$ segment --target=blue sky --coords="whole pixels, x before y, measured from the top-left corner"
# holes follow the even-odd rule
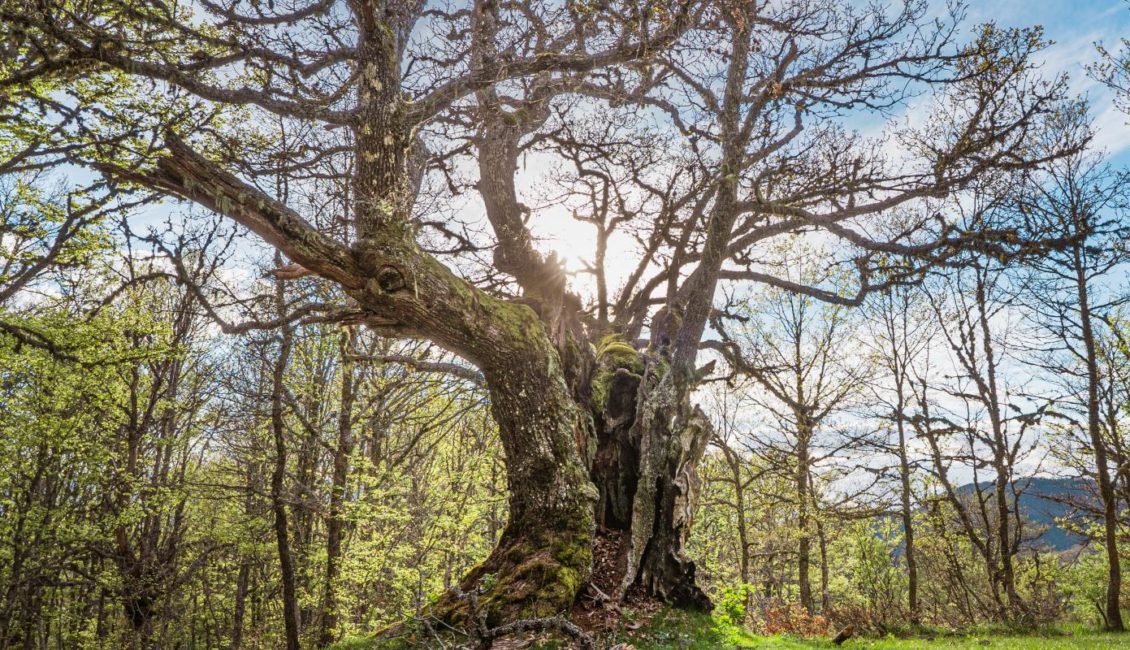
[[[1056,43],[1046,52],[1044,67],[1049,74],[1063,72],[1069,75],[1073,91],[1085,95],[1090,99],[1097,129],[1096,145],[1110,153],[1115,164],[1123,166],[1130,165],[1130,117],[1114,108],[1110,91],[1086,76],[1085,66],[1097,60],[1096,41],[1116,50],[1122,37],[1130,37],[1130,2],[1124,0],[971,0],[968,13],[968,25],[991,21],[1006,27],[1043,25],[1046,37]]]

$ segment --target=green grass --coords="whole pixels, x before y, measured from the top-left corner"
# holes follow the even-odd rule
[[[1048,650],[1130,648],[1130,636],[1092,632],[1067,636],[1001,636],[979,637],[948,637],[930,641],[923,639],[891,640],[861,640],[844,644],[844,648],[868,648],[898,650],[915,650],[931,648],[976,649],[990,648],[1014,650]],[[830,643],[809,647],[832,647]],[[982,644],[981,640],[989,640],[987,645]]]
[[[837,648],[829,639],[806,639],[784,636],[765,637],[753,635],[742,629],[719,622],[708,615],[666,611],[657,615],[647,627],[634,632],[626,631],[617,634],[613,641],[630,643],[640,650],[691,650],[761,648],[769,650],[800,650],[818,648]],[[1081,629],[1067,631],[1050,631],[1044,634],[1022,635],[995,634],[959,636],[937,636],[932,639],[924,638],[896,639],[852,638],[840,647],[846,650],[853,648],[868,648],[878,650],[977,649],[1034,650],[1104,649],[1130,648],[1130,634],[1116,635]]]
[[[644,627],[631,631],[626,625],[616,632],[598,640],[598,648],[604,649],[621,642],[631,643],[637,650],[721,650],[759,648],[770,650],[803,650],[823,648],[830,649],[837,648],[827,639],[806,639],[783,636],[765,637],[753,635],[744,629],[721,622],[709,615],[665,610],[653,616]],[[840,647],[846,650],[867,648],[877,650],[981,650],[985,648],[1005,650],[1101,650],[1125,648],[1130,650],[1130,634],[1117,635],[1077,628],[1029,635],[1016,635],[993,633],[939,636],[932,639],[926,638],[853,638]],[[373,650],[441,647],[427,636],[379,643],[371,639],[350,639],[333,646],[331,650]],[[530,646],[530,650],[564,650],[573,646],[558,640],[546,640]],[[632,620],[629,612],[626,623]]]

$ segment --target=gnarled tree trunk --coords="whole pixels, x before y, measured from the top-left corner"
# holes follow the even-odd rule
[[[709,423],[701,410],[690,405],[693,378],[673,370],[664,353],[651,348],[638,354],[625,342],[605,339],[593,383],[593,400],[598,446],[591,473],[600,495],[597,508],[597,524],[615,534],[615,596],[622,599],[633,587],[682,607],[711,609],[710,601],[695,582],[695,564],[685,557],[684,549],[699,481],[696,469],[708,439]]]
[[[582,456],[586,445],[587,418],[570,389],[560,355],[551,343],[545,326],[531,308],[482,297],[478,302],[489,313],[482,320],[495,341],[484,341],[476,356],[485,377],[505,454],[509,495],[509,520],[493,553],[461,581],[462,592],[480,591],[478,604],[492,626],[504,620],[555,615],[569,610],[591,571],[594,530],[593,509],[596,493],[589,481]],[[465,610],[454,594],[450,594],[437,605],[436,612],[457,620]]]
[[[608,337],[597,352],[595,371],[588,372],[593,356],[576,353],[589,345],[568,335],[560,353],[550,342],[548,331],[564,331],[538,322],[525,326],[526,353],[500,355],[499,366],[483,365],[507,459],[511,517],[494,552],[460,582],[462,592],[478,591],[478,603],[490,624],[518,617],[547,616],[567,611],[590,578],[596,534],[614,539],[616,575],[612,577],[615,598],[624,598],[632,589],[682,607],[709,609],[712,603],[695,582],[695,566],[683,553],[699,482],[695,468],[705,449],[709,424],[703,412],[690,404],[693,376],[679,376],[661,353],[653,349],[638,351],[617,337]],[[455,594],[448,594],[436,611],[457,620],[465,612]]]

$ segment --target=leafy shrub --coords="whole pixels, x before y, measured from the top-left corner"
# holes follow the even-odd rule
[[[716,607],[714,618],[721,623],[729,625],[741,626],[746,622],[747,608],[751,591],[750,585],[741,584],[736,586],[725,586],[716,598]]]

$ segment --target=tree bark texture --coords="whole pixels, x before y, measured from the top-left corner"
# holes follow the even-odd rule
[[[638,354],[624,341],[611,337],[603,341],[593,382],[593,409],[596,416],[597,450],[591,473],[600,494],[596,520],[605,529],[622,533],[616,563],[619,572],[616,596],[621,598],[633,587],[682,607],[710,609],[712,604],[695,582],[695,564],[685,556],[684,547],[690,529],[695,498],[701,484],[695,468],[705,449],[710,425],[702,411],[689,403],[690,378],[680,375],[658,350],[650,349]]]

